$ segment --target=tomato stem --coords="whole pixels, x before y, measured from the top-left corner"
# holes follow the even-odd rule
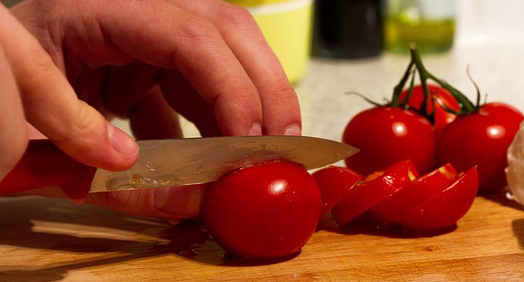
[[[400,107],[404,109],[408,109],[409,108],[408,103],[409,100],[412,95],[414,87],[415,73],[414,69],[412,72],[411,70],[411,77],[410,86],[406,95],[406,96],[399,106]]]
[[[475,106],[464,94],[443,80],[439,79],[428,71],[426,69],[422,62],[420,55],[416,49],[416,47],[413,43],[410,47],[411,56],[414,63],[419,73],[424,95],[424,100],[421,106],[421,109],[424,109],[422,113],[426,113],[425,106],[426,108],[428,96],[427,79],[431,79],[445,89],[449,91],[461,106],[460,114],[468,114],[476,110],[479,105]]]
[[[468,65],[466,70],[468,77],[474,86],[476,90],[477,97],[476,104],[476,108],[480,108],[481,104],[480,106],[481,95],[480,90],[477,84],[472,77],[470,72],[469,65]]]
[[[409,76],[412,75],[412,69],[414,65],[413,61],[411,61],[408,66],[400,81],[394,88],[391,104],[392,107],[398,107],[399,97]],[[407,96],[404,100],[405,101],[409,100]]]
[[[346,94],[351,95],[355,95],[363,99],[367,102],[377,107],[382,107],[383,105],[370,99],[366,97],[362,94],[355,91],[349,91],[351,92],[346,92]]]

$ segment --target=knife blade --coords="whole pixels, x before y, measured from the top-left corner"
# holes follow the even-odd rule
[[[214,181],[227,172],[243,167],[277,159],[299,163],[309,170],[330,164],[356,153],[358,149],[336,141],[312,137],[288,136],[251,136],[247,137],[223,137],[147,140],[139,141],[139,156],[137,162],[128,170],[115,172],[86,166],[70,158],[48,140],[35,140],[31,141],[23,157],[19,162],[0,183],[0,194],[10,194],[47,186],[59,186],[71,198],[82,199],[87,192],[101,192],[138,189],[205,183]]]
[[[203,183],[215,181],[224,174],[236,169],[277,159],[300,163],[308,170],[324,166],[345,158],[358,150],[346,144],[330,140],[312,137],[290,136],[245,136],[243,137],[220,137],[138,141],[140,150],[139,157],[135,165],[128,170],[115,172],[98,169],[91,185],[90,192],[98,192],[161,187]]]

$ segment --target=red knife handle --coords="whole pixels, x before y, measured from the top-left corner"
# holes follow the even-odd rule
[[[81,200],[85,198],[89,190],[90,184],[97,168],[86,166],[74,160],[59,149],[50,140],[31,140],[26,151],[21,159],[17,164],[0,183],[0,195],[6,195],[49,186],[59,186],[65,193],[69,197],[74,200]]]

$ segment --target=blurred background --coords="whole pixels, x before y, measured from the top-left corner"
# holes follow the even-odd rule
[[[291,81],[296,82],[303,76],[310,54],[316,57],[349,58],[360,58],[378,56],[387,51],[400,53],[406,50],[404,44],[409,41],[417,41],[420,50],[430,52],[445,52],[454,46],[459,47],[498,43],[508,44],[524,42],[524,1],[520,0],[377,0],[226,0],[230,2],[248,8],[256,18],[266,37],[281,60]],[[9,7],[21,1],[17,0],[0,0],[3,4]]]

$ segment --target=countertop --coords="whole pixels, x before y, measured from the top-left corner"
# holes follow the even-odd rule
[[[316,281],[409,281],[420,282],[443,281],[524,281],[524,212],[519,206],[503,197],[477,198],[471,210],[455,226],[437,233],[414,234],[378,229],[363,222],[353,224],[342,233],[334,228],[329,220],[323,221],[320,228],[297,256],[286,260],[261,263],[256,263],[230,257],[214,242],[200,225],[187,223],[176,226],[172,226],[160,220],[133,217],[86,205],[75,205],[63,200],[32,197],[22,197],[9,199],[0,199],[0,251],[2,258],[0,265],[0,281],[15,282],[82,281]]]

